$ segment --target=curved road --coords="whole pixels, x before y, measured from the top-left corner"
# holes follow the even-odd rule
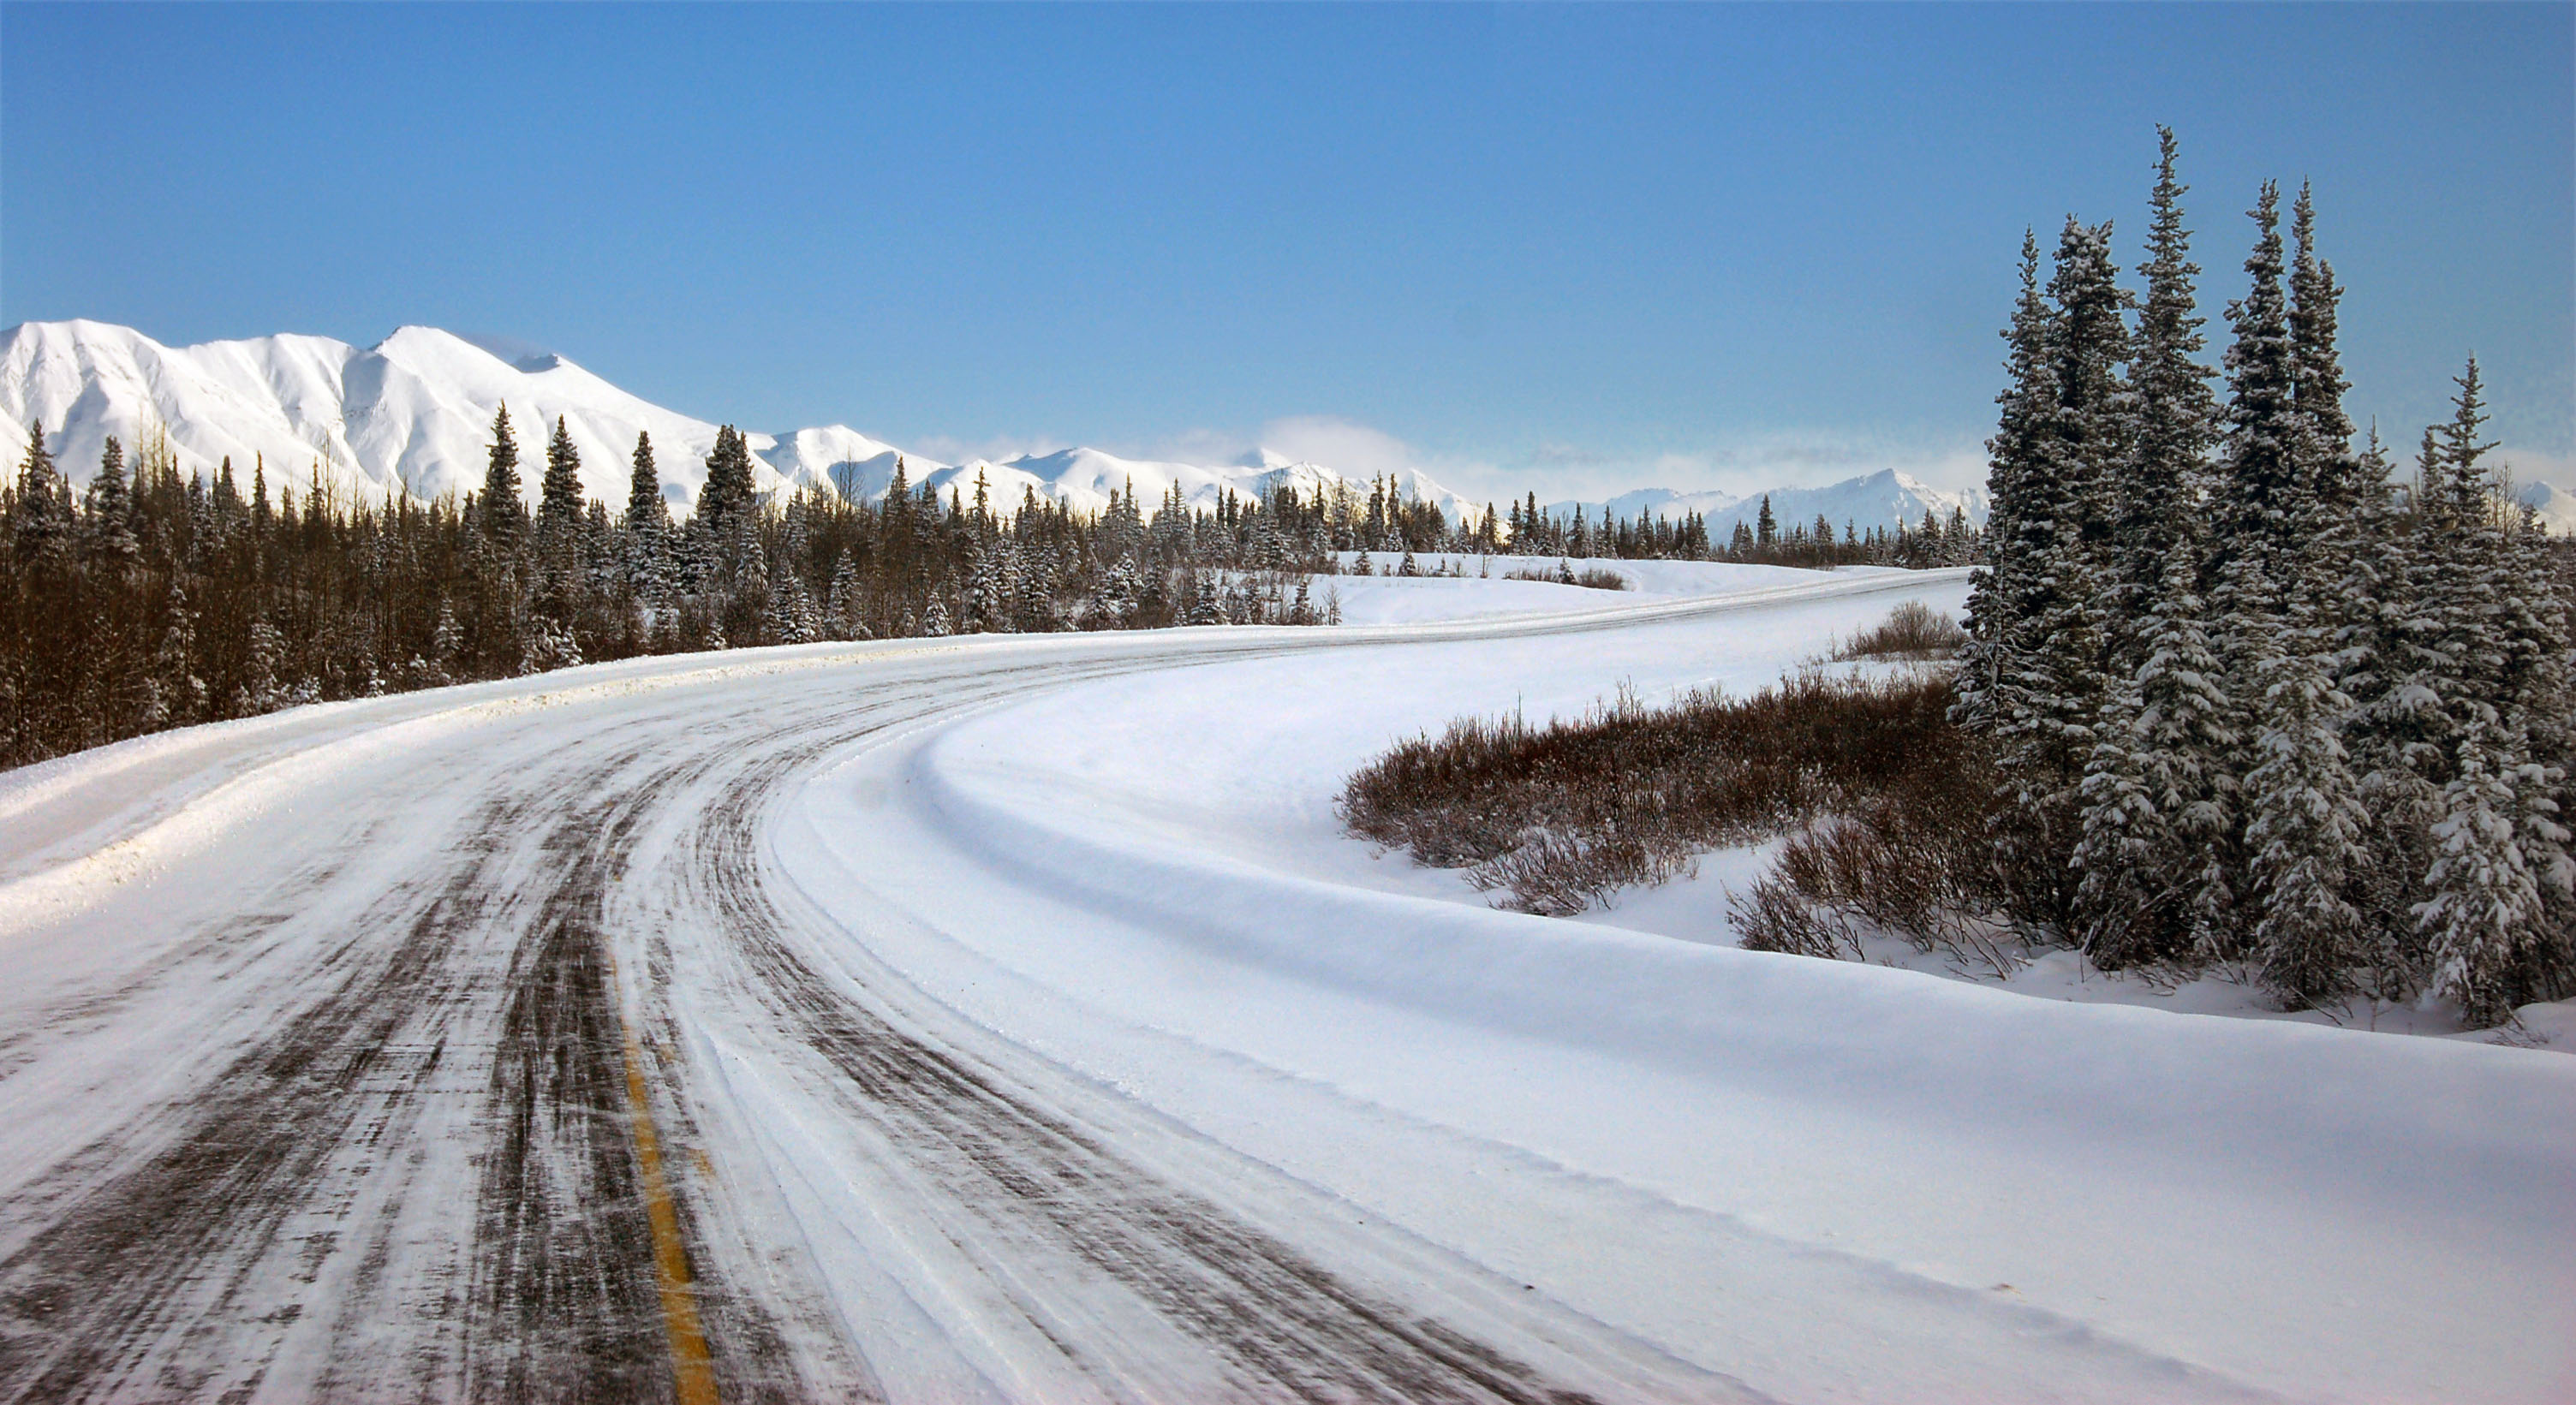
[[[1743,1391],[1388,1230],[1311,1234],[1314,1196],[927,999],[769,873],[759,844],[766,813],[814,767],[886,737],[1100,675],[1291,650],[1618,626],[1628,620],[1744,607],[1740,598],[1546,621],[1375,631],[1222,631],[812,648],[617,665],[191,730],[33,769],[0,788],[0,1175],[0,1397],[45,1400],[774,1400],[928,1398],[1540,1401],[1741,1398]],[[820,1256],[885,1266],[876,1292],[819,1271]],[[812,1147],[829,1146],[839,1185],[812,1186]],[[756,1062],[756,1091],[727,1074]]]

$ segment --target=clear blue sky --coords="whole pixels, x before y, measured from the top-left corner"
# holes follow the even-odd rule
[[[297,330],[368,344],[413,321],[551,347],[657,403],[770,430],[836,421],[937,453],[1080,444],[1211,457],[1266,440],[1356,460],[1405,453],[1473,491],[1811,481],[1889,462],[1961,476],[1988,424],[2022,227],[2110,217],[2133,267],[2159,120],[2179,129],[2209,313],[2238,293],[2256,182],[2315,180],[2326,249],[2350,290],[2342,324],[2356,410],[2408,445],[2471,349],[2488,367],[2502,437],[2562,466],[2576,450],[2576,6],[1577,7],[9,6],[0,11],[0,323],[81,316],[131,324],[168,343]]]

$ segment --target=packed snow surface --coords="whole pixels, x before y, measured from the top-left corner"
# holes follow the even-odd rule
[[[1345,837],[1331,807],[1342,778],[1390,743],[1464,713],[1580,713],[1615,689],[1757,688],[1912,598],[1955,607],[1962,575],[1831,572],[1561,595],[1553,611],[1409,623],[814,646],[629,662],[147,737],[0,779],[0,1355],[11,1395],[430,1395],[660,1393],[699,1378],[727,1396],[965,1399],[1800,1400],[2564,1401],[2576,1366],[2576,1060],[2555,1052],[2036,998],[1922,974],[1491,910],[1455,880]]]

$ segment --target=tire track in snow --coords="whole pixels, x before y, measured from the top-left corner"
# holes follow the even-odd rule
[[[257,1301],[259,1272],[314,1248],[287,1242],[289,1221],[312,1201],[348,1198],[348,1179],[367,1170],[333,1164],[349,1145],[398,1138],[404,1096],[437,1072],[445,1044],[422,1039],[469,983],[450,963],[450,931],[480,919],[482,855],[474,855],[422,893],[399,890],[369,910],[361,925],[398,934],[376,959],[353,962],[263,1046],[228,1063],[193,1102],[163,1112],[176,1126],[121,1127],[3,1206],[0,1213],[45,1224],[0,1264],[0,1390],[18,1398],[64,1400],[215,1394],[256,1384],[267,1362],[240,1355],[243,1336],[275,1341],[302,1314],[303,1304]],[[503,823],[510,807],[496,802],[484,809],[484,823]],[[137,1160],[126,1144],[161,1142]],[[237,933],[217,932],[213,944],[239,939]]]
[[[846,1115],[869,1122],[906,1163],[907,1181],[928,1185],[987,1232],[974,1240],[1026,1253],[1033,1244],[1079,1273],[1072,1294],[1122,1294],[1211,1357],[1231,1396],[1251,1400],[1451,1402],[1569,1405],[1594,1399],[1488,1343],[1347,1280],[1287,1243],[1127,1156],[996,1064],[908,1027],[910,1022],[846,997],[784,941],[785,919],[762,887],[757,836],[764,809],[794,778],[855,735],[813,739],[765,758],[732,781],[688,837],[686,872],[715,922],[758,976],[758,995],[778,1021],[837,1070]],[[1089,1343],[1076,1339],[1038,1303],[1022,1301],[1036,1329],[1076,1367],[1099,1376]],[[1135,1386],[1102,1381],[1114,1395]]]
[[[307,968],[232,999],[269,999],[278,1016],[258,1044],[210,1066],[191,1095],[116,1127],[0,1203],[0,1218],[31,1227],[0,1259],[0,1395],[51,1400],[231,1397],[269,1388],[321,1398],[673,1399],[675,1378],[650,1208],[643,1191],[630,1079],[649,1071],[647,1108],[685,1151],[702,1082],[665,1039],[630,1053],[611,953],[643,949],[643,1028],[669,1027],[651,933],[609,930],[607,895],[634,882],[624,851],[651,824],[682,826],[689,860],[674,910],[729,938],[755,977],[752,999],[832,1072],[839,1109],[881,1135],[948,1221],[988,1232],[960,1245],[1006,1281],[1021,1251],[1072,1277],[1021,1294],[1034,1326],[1113,1397],[1117,1343],[1094,1341],[1038,1298],[1097,1291],[1119,1297],[1212,1360],[1229,1393],[1253,1399],[1572,1401],[1584,1399],[1536,1367],[1358,1282],[1120,1150],[1117,1126],[1062,1101],[1059,1072],[965,1030],[897,981],[853,996],[807,963],[761,883],[756,834],[765,804],[818,759],[876,729],[1109,673],[1415,639],[1250,639],[1048,659],[865,655],[864,691],[761,691],[720,677],[579,735],[565,716],[495,718],[485,735],[560,741],[517,767],[469,767],[453,783],[490,789],[407,879],[357,901],[319,864],[271,894],[276,915],[209,929],[146,978],[175,984],[206,967],[186,953],[267,940]],[[836,1337],[833,1308],[794,1272],[730,1281],[769,1250],[684,1155],[673,1155],[671,1218],[723,1398],[788,1400],[869,1393],[867,1370]],[[1616,627],[1589,621],[1475,627],[1477,637]],[[723,799],[691,814],[670,809],[710,785]],[[472,1195],[452,1201],[459,1161]]]
[[[315,1289],[321,1264],[350,1249],[359,1259],[349,1277],[378,1320],[328,1334],[313,1394],[617,1401],[670,1397],[674,1381],[648,1213],[640,1193],[624,1046],[597,916],[617,847],[640,802],[673,779],[667,768],[625,778],[641,747],[569,774],[552,769],[483,804],[443,878],[371,904],[323,962],[321,987],[265,1043],[219,1070],[196,1097],[101,1139],[0,1209],[46,1222],[0,1264],[0,1396],[53,1400],[226,1397],[260,1387],[280,1346],[309,1313],[334,1311]],[[406,1203],[434,1079],[485,1062],[481,1189],[448,1233],[451,1263],[425,1298],[384,1300],[396,1220],[460,1209]],[[741,1398],[804,1398],[759,1309],[700,1281]],[[387,1361],[373,1338],[387,1316],[411,1319],[410,1340]],[[520,861],[532,835],[544,891],[526,902]],[[551,802],[559,794],[596,794],[619,778],[629,782],[568,815]],[[509,952],[501,978],[475,960],[497,944]],[[237,944],[242,934],[226,930],[198,946]]]

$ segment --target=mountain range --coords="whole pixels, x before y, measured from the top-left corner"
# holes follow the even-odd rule
[[[644,401],[561,356],[409,325],[366,349],[321,336],[281,335],[170,348],[129,327],[79,320],[21,323],[0,334],[0,450],[11,464],[23,455],[30,423],[43,423],[56,460],[75,483],[85,482],[111,434],[133,451],[157,426],[185,471],[210,470],[228,456],[246,485],[255,463],[278,483],[302,487],[317,472],[338,491],[433,498],[480,487],[495,408],[507,404],[516,430],[526,491],[534,493],[551,429],[559,418],[581,457],[585,493],[616,505],[625,501],[636,436],[649,433],[666,498],[683,511],[694,501],[718,425]],[[1207,509],[1227,490],[1259,498],[1289,484],[1308,491],[1352,480],[1327,465],[1290,461],[1265,450],[1223,466],[1129,459],[1089,447],[951,464],[900,449],[843,425],[746,434],[762,490],[813,484],[866,500],[883,494],[900,457],[912,482],[970,494],[979,473],[997,510],[1014,509],[1028,492],[1092,513],[1129,484],[1151,505],[1177,486],[1186,502]],[[1824,518],[1835,524],[1919,523],[1927,510],[1946,522],[1954,506],[1983,521],[1983,491],[1945,492],[1891,469],[1828,486],[1773,489],[1769,495],[1782,526]],[[1700,512],[1721,541],[1737,519],[1751,520],[1762,496],[1653,488],[1595,502],[1553,501],[1546,510],[1568,518],[1579,504],[1591,520]],[[1414,469],[1398,476],[1406,497],[1437,503],[1456,521],[1484,508]]]

